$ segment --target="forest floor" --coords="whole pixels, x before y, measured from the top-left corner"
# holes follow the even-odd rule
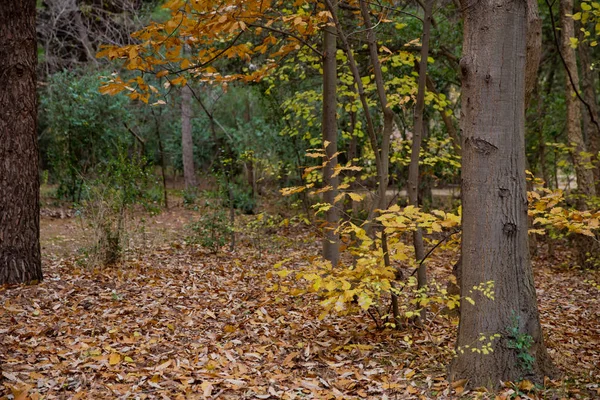
[[[291,263],[304,263],[319,253],[319,243],[313,229],[300,225],[264,230],[255,235],[241,234],[234,252],[224,249],[215,254],[185,243],[185,226],[200,213],[178,206],[155,217],[146,217],[137,250],[128,252],[123,262],[113,267],[91,268],[82,263],[79,251],[90,231],[79,219],[57,210],[46,210],[42,217],[42,240],[45,280],[37,285],[0,288],[0,370],[0,396],[17,399],[301,399],[412,399],[479,398],[522,399],[600,398],[600,274],[573,269],[569,252],[561,246],[551,258],[542,252],[534,261],[538,298],[547,347],[562,375],[536,388],[528,382],[510,385],[498,394],[464,390],[464,382],[446,382],[446,367],[452,358],[457,321],[437,318],[419,327],[378,330],[369,315],[331,316],[318,320],[319,307],[315,297],[295,297],[267,290],[273,283],[265,277],[273,265],[285,258]],[[432,276],[442,281],[450,274],[453,261],[444,253],[432,255],[429,265]]]

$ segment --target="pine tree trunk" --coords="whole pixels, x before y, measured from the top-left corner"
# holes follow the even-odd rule
[[[36,2],[32,0],[6,0],[0,7],[0,284],[28,283],[41,280],[42,276],[39,233],[39,179],[38,162],[36,84],[36,66],[37,58],[35,18],[36,14]]]
[[[193,147],[191,116],[191,98],[192,94],[190,86],[185,85],[182,89],[181,106],[181,122],[182,144],[182,155],[185,186],[186,190],[196,190],[197,183],[195,173]]]
[[[457,346],[457,356],[451,366],[449,376],[451,380],[468,379],[470,386],[498,387],[501,381],[513,381],[525,378],[538,382],[554,370],[544,345],[537,307],[536,296],[528,249],[527,233],[528,229],[525,169],[524,112],[525,98],[526,28],[526,3],[522,1],[500,0],[482,0],[464,8],[464,38],[461,68],[463,86],[461,120],[463,132],[462,196],[463,202],[463,220],[461,294],[474,300],[474,305],[466,300],[462,301]],[[490,299],[474,287],[492,281],[494,286],[494,300]],[[520,351],[513,347],[511,340],[532,341]],[[492,341],[493,352],[484,355],[482,345]],[[531,356],[533,361],[529,363],[523,361],[523,355]],[[501,335],[493,340],[488,339],[493,335]],[[487,339],[480,341],[482,335]]]

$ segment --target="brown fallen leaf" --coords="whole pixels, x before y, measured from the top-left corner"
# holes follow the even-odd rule
[[[289,354],[288,355],[284,360],[283,363],[284,366],[291,367],[295,364],[292,360],[300,354],[300,352],[293,352]]]
[[[208,381],[204,381],[203,383],[202,381],[201,387],[203,392],[203,396],[206,398],[210,397],[212,393],[213,389],[213,385],[212,383]]]
[[[169,360],[161,364],[154,369],[157,371],[162,371],[166,369],[172,364],[172,360]]]
[[[527,380],[524,380],[519,383],[519,389],[523,391],[529,391],[536,387],[535,386],[531,381]]]
[[[455,389],[462,386],[463,387],[467,385],[468,379],[462,379],[451,383],[451,387],[454,389]]]

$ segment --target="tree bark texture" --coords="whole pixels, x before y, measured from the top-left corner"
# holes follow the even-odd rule
[[[339,236],[336,232],[340,217],[339,208],[334,204],[338,191],[339,178],[333,174],[338,163],[337,158],[337,98],[336,94],[337,88],[336,38],[336,26],[326,26],[324,30],[323,53],[323,96],[322,135],[324,143],[327,142],[325,149],[328,161],[324,168],[323,174],[325,186],[331,186],[330,190],[324,192],[324,202],[333,206],[326,212],[326,223],[323,242],[323,257],[331,262],[333,266],[337,265],[339,257]]]
[[[185,85],[182,89],[181,98],[181,122],[182,144],[182,158],[183,162],[185,186],[186,190],[195,190],[197,186],[195,171],[192,132],[191,117],[192,113],[191,108],[191,100],[192,92],[189,86]]]
[[[469,386],[499,387],[501,381],[514,381],[524,378],[539,382],[554,370],[544,345],[537,307],[536,296],[528,248],[527,198],[526,194],[524,125],[526,42],[526,2],[521,0],[481,0],[464,4],[464,28],[463,57],[460,64],[462,77],[462,104],[461,117],[463,145],[462,182],[463,219],[461,295],[473,299],[474,305],[464,299],[461,303],[461,314],[457,344],[457,356],[450,367],[449,380],[469,379]],[[515,327],[521,339],[529,338],[532,342],[523,350],[516,350],[510,342],[519,339],[512,336]],[[494,286],[494,300],[490,299],[474,287],[492,281]],[[492,342],[493,353],[485,354],[476,351],[486,342]],[[534,359],[528,367],[518,355],[524,352]],[[489,340],[490,335],[501,335],[493,340]],[[483,342],[479,340],[482,335],[488,338]]]
[[[575,90],[579,91],[579,77],[575,50],[570,45],[570,38],[575,37],[573,17],[567,16],[573,13],[573,0],[560,0],[561,44],[561,52],[567,69],[565,77],[567,124],[567,137],[570,145],[574,146],[573,157],[579,193],[589,196],[594,196],[596,194],[592,169],[585,167],[590,164],[590,157],[586,155],[587,149],[584,139],[581,127],[582,116],[581,111],[581,102],[576,96]]]
[[[36,80],[36,66],[37,58],[35,17],[36,13],[36,0],[5,0],[0,7],[0,284],[28,283],[42,280],[42,274],[39,235],[39,186],[37,128]]]

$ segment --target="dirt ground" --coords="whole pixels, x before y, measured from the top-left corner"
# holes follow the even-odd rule
[[[45,280],[36,286],[1,288],[0,353],[3,398],[28,399],[195,399],[396,399],[495,398],[493,394],[467,390],[446,381],[446,366],[452,358],[457,320],[428,320],[423,327],[408,326],[402,330],[377,330],[369,315],[331,316],[318,321],[318,300],[312,297],[293,297],[288,294],[268,291],[272,266],[285,258],[290,266],[306,263],[319,252],[320,245],[316,231],[301,224],[262,231],[258,238],[240,232],[237,248],[232,252],[225,248],[215,254],[185,243],[186,225],[202,213],[178,205],[156,216],[144,216],[144,223],[134,224],[133,250],[127,253],[124,262],[112,267],[92,268],[81,262],[81,250],[93,234],[85,222],[70,212],[50,209],[42,216],[41,233]],[[558,247],[553,258],[545,257],[544,243],[534,265],[541,315],[547,346],[562,375],[538,387],[509,385],[499,395],[499,399],[556,398],[600,398],[600,273],[570,268],[573,259],[565,247]],[[435,253],[428,264],[433,278],[443,281],[450,273],[453,260],[448,253]]]

